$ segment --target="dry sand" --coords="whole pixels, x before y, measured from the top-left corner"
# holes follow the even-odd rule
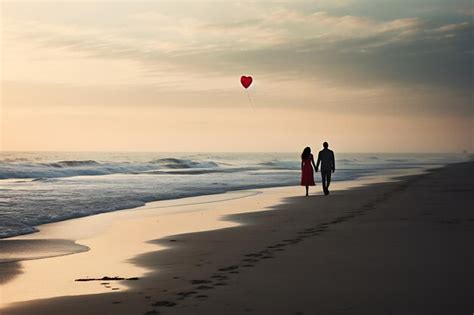
[[[1,314],[182,314],[471,314],[474,310],[474,250],[473,175],[474,163],[461,163],[420,175],[408,177],[398,182],[386,183],[335,192],[328,196],[290,197],[302,189],[270,189],[256,196],[214,203],[197,204],[202,210],[185,209],[180,220],[174,214],[169,216],[169,224],[180,225],[183,231],[203,230],[197,233],[177,234],[141,246],[140,239],[154,235],[153,215],[144,210],[141,217],[126,218],[128,212],[122,212],[106,229],[102,226],[93,233],[76,238],[79,244],[89,246],[90,251],[73,255],[32,261],[43,266],[43,272],[55,279],[51,271],[67,274],[69,287],[79,287],[85,284],[102,288],[98,282],[73,282],[71,269],[81,268],[81,256],[91,255],[95,265],[108,246],[114,248],[114,265],[90,266],[88,277],[106,276],[140,276],[139,280],[114,283],[120,290],[105,293],[38,299],[8,305],[1,310]],[[36,274],[33,267],[23,266],[23,273],[4,282],[0,292],[3,297],[5,288],[28,274]],[[271,211],[249,212],[227,216],[225,222],[218,219],[224,213],[252,211],[271,207]],[[41,284],[34,279],[23,284],[41,292]],[[51,262],[70,258],[69,262],[53,266]],[[201,228],[200,219],[209,223],[208,228]],[[117,265],[117,259],[134,258]],[[131,239],[132,245],[118,240]],[[63,229],[58,235],[67,235]],[[220,230],[212,230],[219,224]],[[54,229],[46,234],[54,235]],[[163,215],[159,221],[167,220]]]

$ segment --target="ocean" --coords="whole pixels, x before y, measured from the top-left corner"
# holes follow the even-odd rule
[[[299,185],[300,176],[300,164],[299,153],[126,153],[114,152],[104,153],[82,152],[0,152],[0,238],[8,237],[35,232],[37,225],[101,213],[142,206],[145,202],[219,193],[235,190],[270,187]],[[334,181],[352,180],[369,175],[384,175],[396,170],[409,169],[425,169],[468,159],[460,154],[362,154],[336,153],[336,171],[333,176]]]

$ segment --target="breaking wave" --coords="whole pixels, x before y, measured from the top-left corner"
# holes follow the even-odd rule
[[[175,170],[203,169],[218,168],[219,164],[212,161],[195,161],[187,159],[167,158],[163,158],[140,163],[120,162],[98,162],[94,160],[71,160],[43,163],[24,163],[24,160],[20,161],[16,160],[13,162],[4,160],[0,162],[0,179],[22,179],[31,178],[41,180],[51,178],[57,178],[79,176],[110,175],[111,174],[133,174],[156,171]]]
[[[211,161],[196,161],[184,159],[170,158],[161,158],[163,159],[158,159],[150,161],[151,164],[156,164],[161,166],[165,168],[176,169],[202,168],[219,167],[218,163]]]

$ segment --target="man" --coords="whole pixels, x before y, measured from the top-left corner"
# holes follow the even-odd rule
[[[316,173],[318,170],[320,162],[321,164],[321,169],[322,183],[324,194],[326,195],[330,194],[328,189],[330,184],[331,179],[331,175],[335,170],[335,163],[334,152],[328,148],[328,143],[324,141],[323,145],[324,149],[319,152],[316,167]]]

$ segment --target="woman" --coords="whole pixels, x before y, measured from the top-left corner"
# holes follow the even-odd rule
[[[303,151],[301,155],[301,161],[302,159],[301,166],[302,173],[301,178],[301,185],[306,187],[306,196],[308,196],[309,186],[315,186],[314,175],[313,165],[315,169],[316,167],[314,161],[313,155],[311,153],[311,149],[310,147],[306,147]]]

